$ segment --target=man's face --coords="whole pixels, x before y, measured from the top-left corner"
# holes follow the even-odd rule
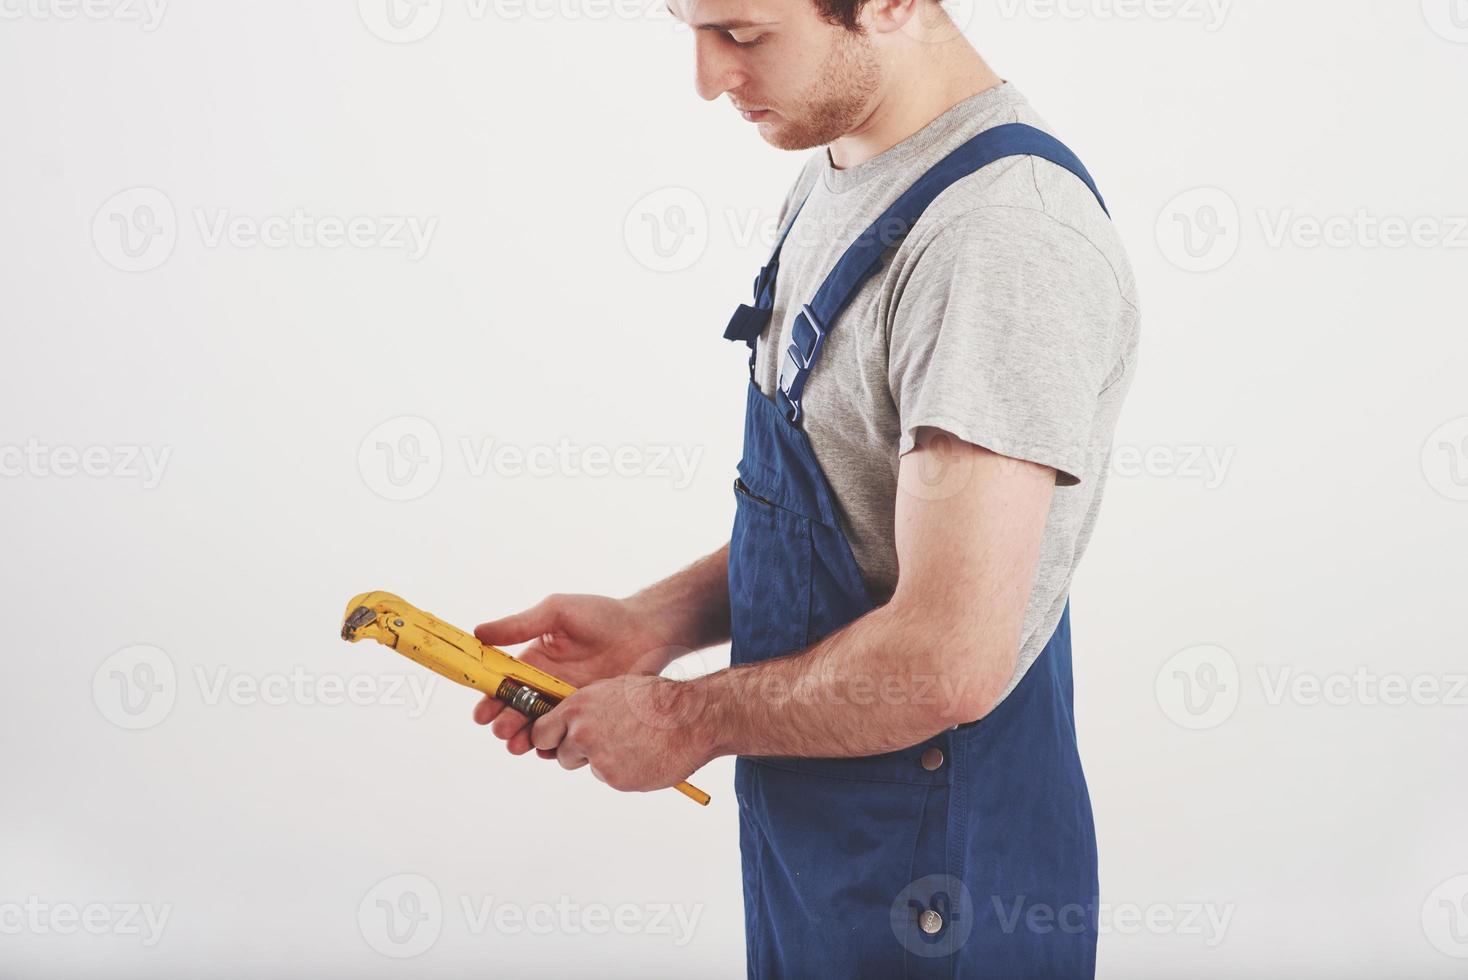
[[[697,92],[708,101],[727,93],[735,108],[753,113],[745,116],[768,143],[780,149],[799,150],[828,144],[852,131],[865,117],[882,77],[877,51],[869,38],[820,19],[811,0],[667,0],[673,15],[694,29]]]

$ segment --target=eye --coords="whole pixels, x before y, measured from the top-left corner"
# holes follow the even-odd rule
[[[757,46],[764,42],[765,35],[758,35],[746,40],[741,40],[730,33],[728,36],[733,43],[741,47],[748,47]]]

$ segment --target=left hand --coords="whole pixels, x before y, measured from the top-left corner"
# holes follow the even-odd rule
[[[594,777],[623,792],[646,792],[670,787],[686,779],[714,756],[702,688],[695,683],[674,681],[655,676],[628,675],[593,683],[579,690],[531,726],[531,742],[543,757],[553,756],[568,770],[590,765]]]

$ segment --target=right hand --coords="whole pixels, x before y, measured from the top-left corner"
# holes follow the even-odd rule
[[[633,674],[659,674],[677,654],[660,634],[655,617],[628,601],[601,596],[553,594],[529,610],[476,626],[474,634],[480,642],[501,647],[531,641],[517,657],[527,664],[547,671],[576,687],[612,677]],[[481,725],[491,725],[494,736],[506,741],[509,752],[518,756],[531,750],[528,719],[488,694],[474,708],[474,721]],[[536,751],[543,758],[554,758],[556,753]]]

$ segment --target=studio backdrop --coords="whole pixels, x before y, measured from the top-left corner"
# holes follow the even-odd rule
[[[727,104],[694,93],[692,33],[651,0],[365,0],[355,3],[0,0],[0,611],[0,975],[7,977],[743,977],[745,964],[736,805],[727,757],[698,773],[708,809],[670,792],[631,795],[505,747],[469,718],[477,696],[372,643],[341,642],[343,607],[356,593],[387,589],[466,629],[564,591],[626,596],[729,540],[747,355],[720,335],[773,244],[781,201],[807,155],[773,150]],[[1468,268],[1468,9],[1461,0],[960,0],[948,10],[999,74],[1018,85],[1095,173],[1134,264],[1143,305],[1141,361],[1117,436],[1100,525],[1072,590],[1077,718],[1101,842],[1101,977],[1460,977],[1468,966],[1468,671],[1463,620],[1468,544],[1468,355],[1463,286]],[[670,675],[691,678],[727,664],[727,646],[679,660]]]

